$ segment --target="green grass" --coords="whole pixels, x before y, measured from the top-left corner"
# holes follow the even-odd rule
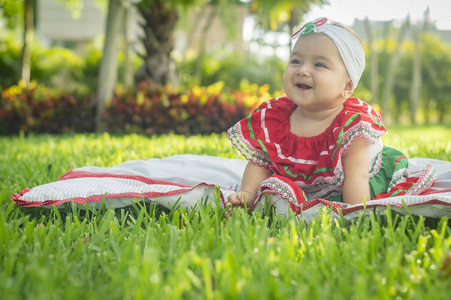
[[[441,268],[444,257],[451,249],[451,232],[446,219],[433,221],[418,217],[403,217],[393,214],[385,218],[374,214],[349,223],[342,219],[333,221],[326,210],[308,226],[290,216],[284,219],[258,212],[248,215],[239,210],[227,222],[223,217],[223,211],[210,205],[200,206],[198,210],[188,212],[180,208],[168,211],[152,206],[143,207],[140,203],[123,210],[102,209],[86,213],[78,207],[67,205],[64,210],[17,208],[10,200],[13,192],[55,180],[69,169],[87,165],[110,166],[132,159],[144,159],[184,153],[208,154],[236,158],[240,156],[223,135],[185,137],[175,136],[147,137],[141,136],[72,135],[0,138],[0,149],[0,294],[4,299],[198,299],[449,299],[451,279],[443,275]],[[438,126],[434,127],[392,127],[383,142],[400,149],[411,157],[430,157],[451,161],[451,127]]]

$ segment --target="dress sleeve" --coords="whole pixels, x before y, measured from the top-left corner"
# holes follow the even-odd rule
[[[378,145],[381,141],[380,139],[386,132],[381,115],[372,107],[366,103],[356,98],[351,98],[346,101],[348,102],[345,107],[346,111],[343,123],[343,128],[340,133],[342,136],[341,152],[343,156],[349,149],[355,139],[360,138],[364,138],[372,145]]]
[[[265,134],[262,126],[262,122],[265,122],[265,113],[268,108],[270,109],[274,99],[263,103],[258,107],[247,117],[241,120],[229,129],[227,131],[227,135],[231,142],[247,160],[257,165],[265,168],[273,172],[272,163],[270,159],[265,145],[261,141]]]

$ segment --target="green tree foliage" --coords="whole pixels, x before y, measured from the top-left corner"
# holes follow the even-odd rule
[[[56,89],[72,90],[95,90],[97,86],[98,70],[100,59],[102,55],[101,51],[92,45],[90,45],[84,49],[83,53],[78,54],[66,48],[52,47],[44,47],[38,41],[32,45],[31,68],[31,76],[32,80]],[[5,33],[0,36],[0,90],[5,89],[17,83],[19,68],[18,68],[22,46],[22,43],[15,38],[14,34],[10,33]],[[134,59],[134,65],[137,65],[136,56]]]
[[[435,108],[438,113],[439,122],[443,122],[445,118],[451,110],[451,104],[449,100],[451,93],[451,45],[440,42],[438,38],[430,36],[423,37],[424,45],[427,50],[422,53],[423,71],[423,78],[428,78],[429,85],[423,87],[424,110],[426,122],[429,120],[428,113],[431,109]]]
[[[13,0],[0,0],[0,18],[6,28],[11,29],[17,29],[23,26],[23,16],[24,10],[23,1]]]
[[[223,49],[209,49],[208,42],[199,79],[195,77],[196,69],[199,65],[193,56],[189,59],[176,61],[180,76],[180,82],[186,86],[200,85],[204,86],[223,80],[226,88],[239,89],[242,81],[248,81],[259,85],[270,84],[270,91],[274,92],[281,89],[281,77],[286,63],[275,58],[265,59],[253,56],[248,53],[239,54]],[[93,90],[97,88],[99,62],[103,52],[92,46],[86,48],[86,52],[80,55],[64,49],[44,48],[38,42],[33,44],[31,62],[31,79],[50,87],[77,89]],[[420,123],[449,122],[451,109],[448,98],[451,93],[451,45],[441,41],[436,37],[425,34],[421,50],[422,87],[419,119]],[[0,19],[3,29],[0,35],[0,89],[5,89],[17,83],[21,46],[22,42],[17,38],[23,24],[23,1],[0,0]],[[409,105],[411,86],[413,43],[407,39],[400,47],[400,62],[396,70],[393,92],[384,111],[384,118],[389,122],[410,122]],[[220,9],[227,9],[223,5],[238,4],[249,7],[259,21],[261,28],[275,26],[276,30],[289,30],[287,16],[291,9],[303,7],[291,4],[287,1],[247,1],[217,0],[218,15],[227,21],[227,14]],[[378,68],[380,74],[386,74],[389,62],[397,47],[394,34],[392,38],[385,38],[375,43],[378,56]],[[189,13],[195,7],[213,2],[196,0],[162,1],[165,8],[174,10],[179,14],[184,11]],[[371,67],[368,64],[355,95],[366,101],[371,101],[369,72]],[[379,76],[378,83],[382,95],[386,84],[384,76]],[[133,59],[134,70],[137,70],[142,61],[136,55]],[[265,18],[265,12],[269,12],[271,4],[275,8],[269,13],[275,21],[270,22],[270,17]],[[142,0],[139,5],[150,5],[158,0]],[[123,64],[120,64],[119,72],[123,72]],[[66,3],[80,1],[76,0],[66,1],[60,0]],[[323,3],[320,1],[311,1],[311,3]],[[119,59],[123,59],[123,55],[119,54]]]
[[[278,30],[282,27],[289,26],[290,33],[294,26],[297,26],[303,15],[308,12],[308,11],[312,5],[323,5],[330,2],[326,0],[307,0],[303,1],[281,0],[276,1],[270,0],[252,0],[250,2],[252,11],[255,13],[259,24],[261,24],[264,28],[273,30],[274,31]]]
[[[426,34],[423,38],[421,58],[422,70],[422,76],[421,107],[424,122],[444,122],[447,115],[449,115],[451,108],[449,101],[449,95],[451,95],[451,45],[440,41],[438,37]],[[403,55],[401,59],[401,64],[403,67],[398,69],[399,84],[395,85],[395,99],[394,106],[399,115],[403,115],[402,111],[409,107],[409,93],[411,82],[410,77],[412,70],[411,63],[414,51],[412,42],[406,42],[403,46]]]
[[[170,56],[173,48],[173,36],[175,28],[175,24],[179,19],[178,11],[181,9],[187,9],[195,5],[207,5],[218,6],[228,4],[245,4],[249,5],[250,10],[256,14],[264,27],[269,24],[271,27],[289,25],[290,31],[298,22],[297,16],[304,14],[312,4],[322,4],[328,2],[321,0],[307,0],[301,1],[281,0],[277,1],[267,0],[251,0],[247,1],[229,0],[209,0],[205,1],[197,0],[142,0],[136,5],[144,20],[141,25],[145,34],[141,39],[143,45],[146,52],[143,56],[144,63],[137,75],[137,81],[150,79],[158,83],[165,84],[171,82],[171,77],[170,66],[172,61]]]
[[[254,55],[242,53],[229,52],[222,50],[217,50],[206,55],[204,64],[199,78],[195,77],[195,73],[198,66],[198,59],[194,58],[186,61],[180,65],[180,80],[182,86],[190,87],[199,84],[202,86],[207,86],[219,81],[224,82],[225,86],[230,89],[239,89],[242,82],[249,82],[261,86],[266,84],[269,85],[271,93],[277,92],[282,89],[282,78],[286,63],[275,56],[262,59]]]
[[[20,57],[21,46],[16,40],[13,34],[7,34],[5,33],[0,36],[0,88],[6,88],[16,83],[17,83],[18,73],[18,64]]]
[[[55,0],[57,1],[65,5],[65,6],[71,13],[73,18],[76,19],[80,18],[83,7],[83,3],[82,0]],[[97,0],[97,2],[101,2],[98,0]],[[103,0],[101,1],[104,2]]]
[[[419,123],[428,123],[447,122],[451,121],[446,117],[450,114],[451,108],[449,101],[449,96],[451,93],[451,44],[442,41],[436,36],[429,34],[425,34],[422,41],[421,54],[422,83],[420,109],[419,116]],[[400,46],[400,62],[396,72],[393,93],[390,99],[387,99],[387,107],[383,112],[384,118],[387,122],[398,123],[410,123],[411,118],[409,109],[410,105],[412,78],[412,62],[414,51],[414,46],[412,40],[406,40]],[[385,40],[379,40],[376,44],[378,56],[378,67],[381,74],[385,74],[387,70],[389,62],[397,46],[394,39],[389,38]],[[370,68],[368,65],[363,74],[361,82],[355,93],[364,100],[370,99]],[[385,87],[385,79],[382,75],[378,79],[379,88],[382,92]]]

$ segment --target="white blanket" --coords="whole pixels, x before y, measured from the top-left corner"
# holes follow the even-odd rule
[[[57,181],[35,187],[31,189],[26,189],[19,194],[14,194],[12,199],[19,206],[29,206],[27,207],[58,205],[72,201],[76,203],[89,205],[97,207],[102,199],[107,207],[113,206],[117,208],[128,206],[137,199],[149,202],[156,202],[169,208],[177,204],[189,209],[193,207],[200,201],[214,201],[218,191],[221,199],[220,205],[224,207],[227,196],[239,189],[239,184],[247,162],[243,160],[217,157],[187,154],[174,156],[162,159],[156,159],[128,161],[113,167],[105,168],[90,166],[70,170]],[[405,205],[411,214],[437,218],[445,216],[451,218],[451,163],[432,159],[415,158],[409,160],[411,173],[425,168],[430,162],[437,171],[437,180],[432,189],[435,193],[427,195],[407,195],[380,200],[369,201],[365,204],[347,205],[340,203],[334,203],[319,199],[305,202],[301,213],[298,217],[308,222],[317,215],[320,207],[330,207],[333,215],[337,218],[340,210],[344,217],[350,219],[357,217],[360,213],[377,210],[383,214],[388,204],[395,211],[406,214]],[[265,200],[270,201],[278,214],[284,215],[288,213],[290,209],[288,203],[277,195],[273,195]],[[262,200],[254,209],[263,204]]]

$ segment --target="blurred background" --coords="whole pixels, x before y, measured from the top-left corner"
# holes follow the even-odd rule
[[[248,113],[263,101],[282,94],[282,77],[292,44],[290,35],[307,21],[323,16],[351,27],[361,39],[366,51],[366,69],[354,95],[371,104],[379,110],[388,124],[451,124],[451,22],[445,14],[451,10],[450,1],[315,0],[98,0],[0,0],[0,134],[9,135],[21,132],[53,133],[106,131],[120,133],[134,132],[151,134],[172,132],[184,134],[220,132]]]

